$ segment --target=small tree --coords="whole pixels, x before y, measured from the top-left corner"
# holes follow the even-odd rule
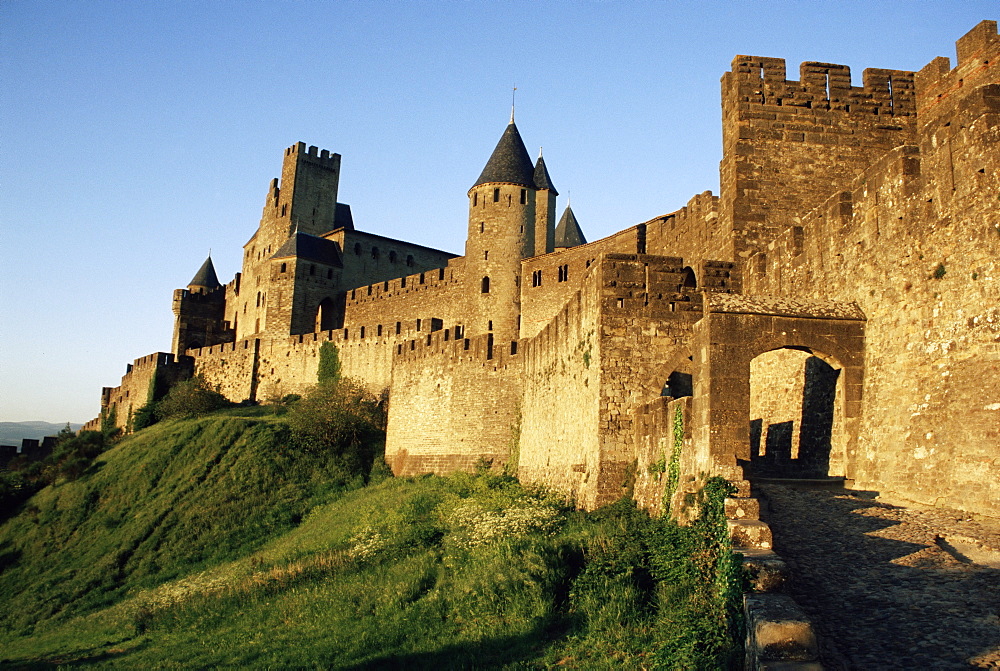
[[[224,408],[232,406],[231,402],[220,393],[210,388],[202,376],[197,375],[189,379],[176,383],[162,400],[156,403],[155,414],[158,420],[174,417],[193,417]]]
[[[358,381],[348,378],[342,378],[338,382],[316,385],[288,410],[288,421],[296,442],[301,449],[313,451],[328,451],[340,458],[345,469],[352,473],[367,475],[384,439],[385,414],[378,397],[367,391]]]

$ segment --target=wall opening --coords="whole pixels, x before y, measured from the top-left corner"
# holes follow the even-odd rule
[[[484,276],[481,281],[481,293],[485,294],[490,292],[490,279],[488,276]]]
[[[771,350],[751,360],[750,383],[750,449],[749,474],[755,477],[796,478],[817,478],[843,474],[843,456],[833,446],[842,444],[843,416],[838,410],[843,397],[841,371],[807,350],[785,349]]]
[[[317,308],[314,331],[320,331],[331,330],[337,327],[336,311],[334,303],[329,297],[322,299]]]
[[[681,288],[697,288],[697,281],[696,276],[692,268],[686,266],[682,271],[682,279]]]

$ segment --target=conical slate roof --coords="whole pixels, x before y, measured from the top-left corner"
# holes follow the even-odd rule
[[[540,154],[535,166],[533,179],[536,190],[547,189],[551,191],[553,195],[559,195],[553,184],[550,177],[545,163],[543,158]]]
[[[554,248],[564,248],[578,246],[586,243],[586,240],[580,228],[577,220],[571,208],[567,206],[555,230]]]
[[[513,120],[507,127],[481,174],[473,187],[487,183],[504,183],[518,185],[535,188],[535,169]]]
[[[187,284],[190,286],[204,287],[210,289],[214,289],[221,286],[216,273],[211,257],[209,256],[200,268],[192,280]]]

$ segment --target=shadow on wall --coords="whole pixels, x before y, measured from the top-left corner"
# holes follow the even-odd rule
[[[759,477],[811,478],[825,477],[830,474],[830,468],[837,388],[840,370],[831,366],[818,357],[812,356],[803,360],[801,387],[795,379],[771,379],[754,382],[768,387],[761,391],[757,405],[752,411],[765,411],[768,418],[798,416],[798,427],[795,420],[771,421],[758,417],[750,421],[750,474]]]

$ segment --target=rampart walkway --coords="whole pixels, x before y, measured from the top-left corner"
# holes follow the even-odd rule
[[[1000,562],[1000,553],[989,553],[989,549],[1000,549],[1000,524],[972,519],[971,515],[956,510],[903,508],[872,500],[872,493],[796,489],[774,485],[760,486],[770,505],[764,517],[773,530],[775,549],[793,569],[789,592],[813,621],[819,638],[824,669],[1000,669]]]

